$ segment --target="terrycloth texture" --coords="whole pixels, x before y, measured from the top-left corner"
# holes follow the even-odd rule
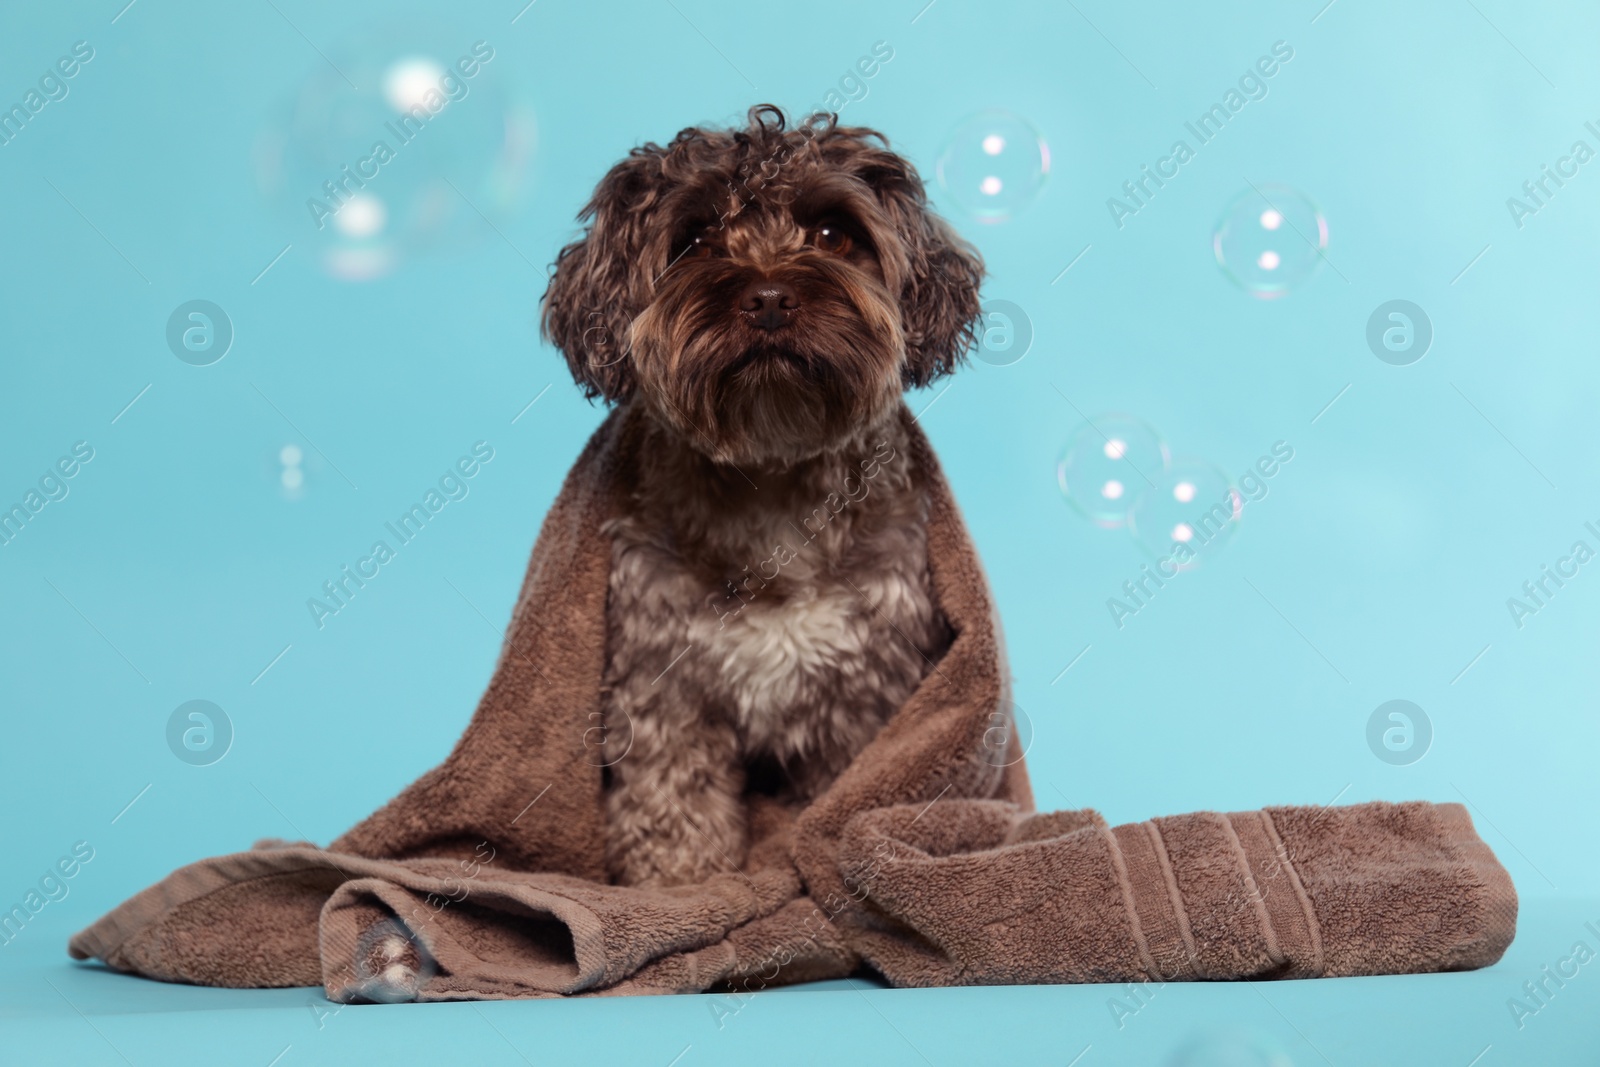
[[[853,820],[840,857],[845,868],[870,869],[865,902],[879,921],[850,938],[852,946],[891,982],[901,986],[1324,977],[1472,969],[1498,961],[1514,934],[1517,900],[1511,883],[1458,804],[1376,802],[1339,808],[1287,807],[1227,814],[1198,813],[1109,828],[1093,810],[1027,815],[1002,802],[967,801],[936,805],[921,816],[910,806],[867,812]]]
[[[1109,829],[1093,811],[1034,814],[1025,767],[1003,723],[1010,695],[998,625],[980,566],[930,448],[907,412],[909,456],[930,489],[929,566],[936,597],[956,639],[933,671],[830,789],[803,810],[751,798],[751,848],[742,869],[674,890],[604,884],[602,772],[585,737],[600,721],[609,543],[600,530],[629,494],[640,432],[636,412],[615,411],[581,455],[542,527],[496,669],[473,719],[449,758],[326,849],[279,842],[189,865],[135,896],[71,939],[70,954],[157,979],[242,987],[322,984],[334,1000],[454,999],[758,989],[781,983],[847,975],[866,963],[897,985],[1301,977],[1478,968],[1499,958],[1515,931],[1516,894],[1460,805],[1386,804],[1179,816]]]

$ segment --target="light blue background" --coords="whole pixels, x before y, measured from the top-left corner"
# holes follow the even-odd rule
[[[1596,1063],[1598,977],[1582,972],[1519,1032],[1504,1002],[1600,921],[1595,835],[1600,564],[1590,564],[1519,631],[1505,602],[1600,520],[1595,434],[1600,161],[1591,163],[1519,230],[1505,203],[1600,118],[1595,11],[1575,4],[1303,2],[1214,5],[936,1],[755,6],[716,0],[599,4],[514,0],[433,6],[446,62],[479,38],[496,48],[493,75],[534,110],[538,137],[520,209],[470,247],[361,284],[332,279],[317,265],[324,234],[262,200],[251,163],[259,134],[341,38],[399,16],[375,4],[106,2],[11,7],[0,15],[0,101],[10,105],[77,39],[97,56],[0,156],[0,504],[11,504],[78,439],[96,456],[0,556],[1,903],[10,904],[79,839],[94,858],[0,956],[0,1047],[20,1062],[268,1063],[320,1062],[359,1052],[518,1062],[496,1030],[540,1063],[604,1040],[618,1062],[790,1062],[1056,1062],[1161,1062],[1198,1033],[1239,1024],[1301,1063]],[[965,513],[1002,609],[1040,807],[1095,806],[1115,823],[1182,811],[1385,798],[1464,801],[1524,897],[1524,924],[1505,962],[1474,975],[1167,989],[1119,1031],[1100,988],[771,993],[719,1031],[702,998],[349,1010],[318,1031],[305,992],[243,993],[158,986],[65,964],[65,937],[173,867],[271,835],[328,841],[445,755],[487,680],[538,522],[601,411],[585,403],[535,329],[544,273],[594,182],[630,146],[770,100],[795,110],[811,106],[879,39],[896,51],[844,118],[883,129],[928,174],[949,130],[986,106],[1024,114],[1050,142],[1053,168],[1039,200],[999,225],[948,213],[987,258],[986,295],[1022,306],[1036,330],[1031,352],[1011,367],[976,364],[916,398]],[[1118,630],[1105,604],[1144,559],[1126,535],[1092,528],[1063,502],[1053,464],[1081,420],[1081,412],[1129,411],[1159,428],[1173,448],[1240,473],[1281,439],[1296,450],[1234,538]],[[1327,214],[1330,263],[1284,300],[1252,300],[1217,270],[1209,236],[1225,204],[1263,181],[1303,189]],[[304,603],[478,439],[496,451],[472,487],[320,632]],[[1104,203],[1280,39],[1295,58],[1140,214],[1116,228]],[[223,305],[237,333],[227,358],[202,369],[175,360],[163,341],[168,314],[195,297]],[[172,709],[197,697],[223,706],[237,731],[227,758],[202,769],[175,760],[163,736]],[[1420,303],[1436,329],[1427,358],[1407,368],[1380,363],[1363,340],[1369,313],[1395,297]],[[1394,697],[1425,708],[1435,739],[1419,763],[1391,767],[1367,749],[1367,716]],[[284,499],[275,456],[289,442],[308,452],[305,497]]]

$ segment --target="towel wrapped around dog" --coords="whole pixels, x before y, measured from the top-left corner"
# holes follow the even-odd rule
[[[1093,811],[1037,813],[1009,717],[1009,686],[998,624],[978,559],[930,447],[906,411],[910,457],[929,485],[928,560],[934,591],[955,638],[935,669],[829,789],[803,808],[750,794],[751,846],[743,866],[688,887],[656,888],[607,885],[604,862],[604,771],[592,751],[601,716],[609,546],[601,528],[627,493],[640,438],[638,413],[624,404],[594,434],[544,521],[494,674],[467,730],[446,760],[327,848],[275,841],[180,868],[71,938],[70,955],[150,978],[232,987],[322,985],[335,1001],[392,1001],[741,990],[851,974],[865,966],[900,986],[1317,977],[1469,969],[1496,962],[1514,936],[1517,900],[1509,878],[1458,805],[1418,802],[1181,815],[1111,828]]]

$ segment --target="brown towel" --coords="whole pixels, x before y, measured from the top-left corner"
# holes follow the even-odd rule
[[[1003,725],[1010,694],[998,626],[981,568],[931,450],[907,412],[911,455],[930,485],[929,565],[935,593],[956,637],[937,667],[829,790],[800,811],[752,797],[752,847],[746,865],[694,886],[660,891],[603,884],[601,772],[584,741],[599,720],[609,545],[600,528],[628,491],[639,437],[637,414],[623,407],[601,426],[576,464],[542,527],[494,674],[472,721],[448,758],[327,849],[275,842],[187,866],[135,896],[71,939],[70,954],[153,978],[230,986],[323,985],[335,1000],[452,999],[742,989],[849,974],[864,962],[898,985],[1287,977],[1477,968],[1497,960],[1514,934],[1516,899],[1509,880],[1458,805],[1401,804],[1181,816],[1109,829],[1093,811],[1034,814],[1026,770]]]
[[[1337,808],[1288,807],[1227,814],[1198,813],[1109,828],[1093,810],[1029,815],[997,802],[966,801],[918,812],[909,806],[864,813],[852,822],[840,861],[869,871],[864,896],[879,922],[851,937],[852,946],[895,985],[1106,982],[1343,976],[1471,969],[1499,960],[1514,933],[1517,902],[1509,877],[1474,831],[1461,804],[1373,803]]]

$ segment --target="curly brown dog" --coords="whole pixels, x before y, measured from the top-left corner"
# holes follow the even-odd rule
[[[543,304],[543,329],[589,397],[642,408],[649,425],[645,465],[625,516],[612,522],[605,711],[608,870],[618,884],[688,884],[743,863],[747,790],[804,799],[824,790],[935,665],[951,638],[928,588],[925,491],[902,454],[909,413],[902,392],[951,372],[976,340],[982,261],[928,206],[921,178],[879,133],[818,114],[789,129],[775,106],[753,107],[743,129],[685,128],[668,145],[645,144],[609,171],[580,216],[588,229],[560,253]]]

